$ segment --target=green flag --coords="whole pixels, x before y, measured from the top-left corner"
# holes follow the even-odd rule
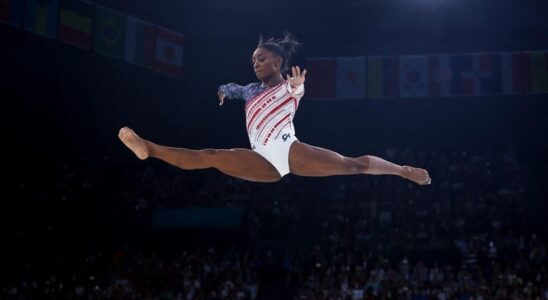
[[[536,52],[531,52],[532,77],[533,92],[548,92],[548,52],[540,51]]]
[[[121,13],[104,7],[98,6],[96,12],[96,26],[94,42],[96,52],[122,59],[124,58],[126,33],[126,22],[127,16]]]

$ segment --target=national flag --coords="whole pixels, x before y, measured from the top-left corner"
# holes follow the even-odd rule
[[[532,76],[532,91],[536,93],[541,93],[548,92],[548,52],[544,51],[538,51],[536,52],[531,52]]]
[[[513,78],[512,57],[512,53],[503,53],[501,54],[502,66],[502,94],[509,95],[509,94],[513,94]]]
[[[399,96],[399,61],[398,57],[394,56],[392,57],[368,57],[367,77],[368,81],[367,87],[368,93],[368,98],[376,98],[395,97]]]
[[[155,64],[155,53],[156,31],[155,25],[132,16],[128,16],[127,20],[125,48],[125,53],[124,57],[127,62],[133,63],[144,67],[153,68]]]
[[[479,81],[479,94],[486,95],[499,94],[503,92],[502,63],[502,54],[496,53],[490,54],[486,53],[475,54],[475,59],[477,60]]]
[[[512,88],[513,92],[518,94],[527,93],[531,92],[532,86],[532,71],[531,58],[530,53],[522,52],[516,52],[512,54]]]
[[[365,57],[340,57],[336,59],[336,97],[340,99],[365,99]]]
[[[95,28],[94,49],[96,52],[122,59],[124,58],[125,48],[126,22],[127,15],[101,6],[97,6],[95,22],[96,26]]]
[[[409,97],[428,97],[428,57],[425,55],[410,55],[408,56],[400,56],[400,97],[404,98]]]
[[[477,95],[479,92],[479,74],[477,65],[477,61],[473,54],[459,54],[450,56],[450,65],[453,76],[450,85],[451,95]]]
[[[91,2],[80,0],[62,0],[60,13],[59,34],[59,39],[72,45],[86,49],[90,49],[91,45],[91,40],[93,16],[93,6]]]
[[[0,0],[0,23],[4,23],[14,27],[20,28],[23,17],[24,0]]]
[[[183,51],[183,35],[177,32],[160,27],[157,27],[155,54],[155,67],[156,71],[169,75],[177,77],[181,77],[182,73]]]
[[[336,97],[336,58],[308,58],[307,62],[306,89],[306,94],[308,99],[332,99]]]
[[[453,76],[448,55],[431,55],[428,57],[429,81],[429,93],[431,97],[450,96],[450,87]]]
[[[56,37],[58,17],[58,9],[59,5],[58,0],[27,0],[26,7],[26,12],[24,24],[25,29],[45,37],[54,38]]]

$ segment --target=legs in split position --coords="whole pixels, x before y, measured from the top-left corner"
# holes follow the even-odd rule
[[[183,148],[168,147],[156,144],[140,137],[131,129],[123,126],[119,133],[119,139],[140,159],[146,159],[150,157],[154,157],[185,170],[215,168],[228,175],[246,180],[258,182],[275,182],[281,178],[276,169],[263,157],[252,150],[240,148],[234,149],[210,149],[194,150]],[[291,147],[289,155],[289,162],[291,173],[301,176],[310,176],[315,177],[341,175],[367,174],[380,175],[396,175],[410,180],[421,185],[430,184],[431,180],[427,171],[423,169],[406,166],[400,166],[375,156],[366,155],[355,158],[343,156],[330,150],[295,141]]]

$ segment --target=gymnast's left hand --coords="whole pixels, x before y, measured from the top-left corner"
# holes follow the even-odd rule
[[[295,66],[291,68],[292,72],[292,76],[291,77],[288,73],[287,76],[287,80],[289,81],[291,88],[295,88],[305,83],[305,76],[308,70],[304,69],[301,73],[301,70],[299,66]]]

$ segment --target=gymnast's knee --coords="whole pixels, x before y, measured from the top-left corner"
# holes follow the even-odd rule
[[[221,150],[218,149],[208,148],[207,149],[203,149],[198,151],[200,155],[201,158],[206,161],[210,161],[218,157],[221,151]]]
[[[234,149],[218,149],[209,148],[203,149],[198,151],[201,161],[206,165],[210,167],[217,167],[220,165],[224,165],[230,160],[234,159]]]
[[[211,149],[207,149],[197,150],[196,153],[198,154],[195,159],[194,162],[200,165],[200,168],[205,168],[212,167],[214,163],[218,160],[219,154],[219,150],[215,149]]]
[[[370,161],[368,156],[361,156],[363,157],[356,158],[351,160],[351,171],[354,173],[365,173],[369,168],[369,161]]]
[[[211,148],[207,148],[205,149],[200,150],[198,151],[202,153],[200,154],[207,155],[214,155],[220,151],[217,149]]]

